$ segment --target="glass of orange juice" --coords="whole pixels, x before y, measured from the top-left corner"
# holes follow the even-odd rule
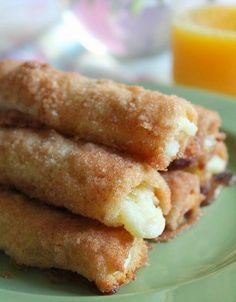
[[[172,31],[173,63],[173,73],[175,82],[181,84],[205,88],[236,96],[236,1],[234,5],[215,4],[209,5],[205,5],[183,11],[176,15],[173,22]]]

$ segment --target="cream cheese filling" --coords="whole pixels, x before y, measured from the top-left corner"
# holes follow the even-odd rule
[[[135,254],[134,247],[131,247],[131,250],[130,248],[128,256],[124,263],[124,269],[127,270],[133,261]]]
[[[116,271],[111,274],[113,277],[117,278],[123,274],[123,273],[128,271],[130,267],[131,267],[136,255],[136,253],[135,246],[132,246],[129,251],[128,256],[125,260],[124,262],[123,269],[124,267],[124,272],[122,271]]]
[[[166,147],[166,152],[167,156],[171,157],[175,157],[178,153],[180,149],[180,145],[178,141],[178,137],[182,131],[186,136],[191,137],[195,135],[197,131],[197,126],[193,123],[188,120],[190,119],[185,118],[181,117],[183,118],[179,118],[176,122],[176,130],[175,134],[173,138],[167,142]]]
[[[130,232],[133,236],[138,237],[150,239],[159,236],[163,231],[165,227],[165,220],[161,208],[156,205],[158,205],[158,201],[156,197],[152,188],[142,185],[132,190],[132,192],[123,200],[123,204],[120,213],[119,217],[119,221],[123,224],[125,229]]]
[[[174,141],[170,141],[167,145],[166,148],[166,152],[169,157],[171,157],[176,156],[179,151],[180,147],[179,143],[177,141],[173,140]]]
[[[189,136],[194,136],[197,132],[198,128],[197,127],[194,123],[190,122],[189,119],[185,118],[180,118],[178,121],[179,130],[180,132],[182,131]]]
[[[225,170],[227,162],[219,156],[215,155],[209,160],[206,166],[206,170],[211,173],[213,174],[217,174],[223,172]]]
[[[206,137],[203,143],[204,150],[208,150],[213,148],[213,146],[214,148],[217,142],[214,135],[210,135],[206,136]]]

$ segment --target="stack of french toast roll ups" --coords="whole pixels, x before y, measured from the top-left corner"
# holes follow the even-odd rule
[[[221,186],[229,184],[230,176],[225,171],[228,159],[226,147],[224,143],[225,136],[219,129],[221,122],[218,113],[194,105],[179,97],[145,89],[141,87],[124,85],[108,80],[99,80],[89,79],[78,74],[58,71],[48,65],[35,62],[24,62],[7,60],[0,63],[0,249],[10,256],[19,264],[44,268],[57,268],[76,272],[93,282],[102,293],[115,293],[121,285],[128,283],[133,279],[137,270],[146,264],[148,259],[147,241],[167,241],[197,220],[201,211],[201,206],[209,203]]]

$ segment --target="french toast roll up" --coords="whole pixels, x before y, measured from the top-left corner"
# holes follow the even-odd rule
[[[228,153],[227,148],[224,141],[217,141],[214,147],[209,151],[195,158],[187,158],[179,160],[172,164],[169,171],[183,171],[191,173],[197,176],[200,182],[201,193],[205,196],[202,200],[202,205],[207,205],[216,199],[215,198],[224,186],[228,186],[232,184],[235,180],[234,175],[226,170],[228,161]]]
[[[179,170],[177,171],[171,171],[163,173],[163,176],[167,183],[170,189],[171,193],[171,208],[170,212],[166,216],[166,226],[164,232],[155,240],[160,241],[167,241],[172,238],[185,229],[191,226],[195,222],[196,222],[200,214],[200,205],[204,197],[201,193],[200,188],[200,183],[199,179],[196,175],[183,171]]]
[[[214,201],[217,196],[220,192],[223,187],[228,186],[232,184],[234,180],[233,174],[227,171],[228,155],[226,144],[222,141],[218,141],[214,147],[211,151],[204,155],[200,156],[198,160],[194,166],[185,169],[198,176],[200,180],[201,191],[205,197],[203,200],[202,205],[207,205]]]
[[[94,282],[99,290],[103,293],[115,293],[121,285],[129,282],[134,278],[136,270],[146,263],[147,255],[147,248],[143,239],[133,237],[126,231],[122,228],[110,228],[94,220],[71,214],[69,212],[51,208],[16,192],[0,188],[0,249],[15,260],[18,264],[42,268],[57,268],[72,271],[80,274],[89,280]]]
[[[214,147],[211,151],[209,151],[201,156],[198,157],[195,163],[188,167],[186,167],[186,171],[187,170],[194,173],[198,175],[201,181],[203,181],[206,179],[210,178],[214,175],[216,175],[225,171],[227,166],[228,160],[228,153],[226,145],[223,141],[217,141]]]
[[[219,131],[222,123],[221,118],[218,112],[203,107],[198,105],[193,105],[198,114],[198,121],[197,125],[198,129],[196,135],[191,139],[187,147],[186,146],[184,157],[188,157],[192,156],[197,157],[202,156],[207,153],[212,151],[216,145],[218,141],[223,141],[225,138],[225,134]]]
[[[59,207],[65,207],[73,213],[96,219],[109,226],[116,227],[122,226],[134,236],[145,238],[154,238],[162,232],[166,223],[163,215],[167,214],[170,208],[170,193],[166,182],[156,170],[148,165],[139,163],[128,157],[103,147],[89,143],[80,142],[74,142],[51,130],[43,130],[0,128],[0,183],[17,188],[29,196]]]
[[[46,64],[35,62],[25,62],[6,60],[0,62],[0,111],[14,110],[29,115],[32,119],[41,123],[62,133],[95,143],[101,144],[121,150],[153,165],[159,170],[165,170],[171,161],[183,155],[190,138],[194,136],[197,130],[197,114],[193,106],[185,100],[176,96],[169,96],[156,91],[152,91],[136,86],[130,86],[114,82],[110,80],[99,80],[89,79],[77,73],[60,72]]]
[[[215,151],[218,148],[217,145],[225,140],[225,134],[220,131],[221,123],[221,118],[217,112],[194,104],[195,109],[198,114],[198,121],[197,125],[198,129],[196,134],[190,141],[188,145],[185,150],[183,158],[175,160],[171,164],[169,168],[170,169],[174,168],[179,169],[185,168],[187,166],[194,166],[199,160],[200,162],[204,161],[206,162],[209,158]]]
[[[221,119],[219,115],[216,111],[210,110],[200,106],[195,105],[195,108],[198,113],[198,130],[196,135],[190,142],[185,151],[185,155],[182,159],[178,159],[172,162],[168,169],[169,170],[178,170],[190,172],[198,176],[200,180],[201,191],[205,197],[202,202],[202,205],[206,205],[213,201],[217,194],[223,186],[226,186],[231,184],[233,180],[233,175],[226,171],[228,160],[228,153],[226,145],[224,141],[226,136],[220,129],[221,123]]]

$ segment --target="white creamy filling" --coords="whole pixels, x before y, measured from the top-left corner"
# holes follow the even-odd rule
[[[127,270],[132,262],[134,257],[134,247],[132,247],[129,252],[128,256],[124,263],[124,269]]]
[[[167,145],[166,148],[166,152],[169,157],[171,157],[176,156],[176,155],[179,151],[180,147],[179,143],[177,141],[173,140],[174,141],[170,141]]]
[[[206,170],[211,173],[213,174],[217,174],[224,171],[226,167],[226,161],[220,157],[216,155],[209,160],[206,166]]]
[[[215,136],[211,135],[208,135],[205,139],[203,144],[204,150],[208,150],[213,148],[216,144],[217,140],[216,142]]]
[[[197,131],[197,127],[194,123],[190,122],[187,118],[183,118],[183,116],[181,119],[180,117],[176,123],[176,131],[174,136],[166,145],[166,152],[167,156],[172,157],[176,156],[178,154],[180,147],[180,145],[177,139],[176,139],[182,131],[186,136],[188,136],[190,137],[195,135]]]
[[[165,220],[163,216],[162,211],[159,207],[156,207],[158,201],[152,189],[144,186],[139,186],[132,191],[125,199],[120,213],[120,221],[124,226],[125,229],[130,232],[133,236],[137,237],[146,238],[154,238],[160,235],[163,231],[165,227]]]
[[[190,122],[189,119],[185,118],[180,118],[178,121],[179,130],[180,132],[182,131],[189,136],[194,136],[197,132],[198,128],[197,127],[194,123]]]
[[[132,264],[133,260],[134,262],[135,256],[135,250],[134,246],[130,248],[127,259],[124,262],[123,269],[124,267],[124,272],[122,271],[116,271],[111,274],[113,277],[118,278],[123,275],[123,273],[127,272]]]
[[[116,271],[111,274],[113,277],[118,278],[128,271],[130,267],[131,267],[133,262],[135,259],[136,254],[136,250],[134,246],[132,247],[131,247],[129,251],[128,256],[124,262],[124,266],[123,264],[124,271]]]

